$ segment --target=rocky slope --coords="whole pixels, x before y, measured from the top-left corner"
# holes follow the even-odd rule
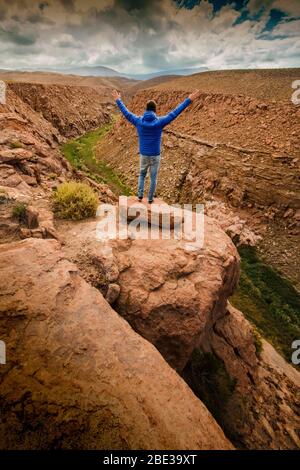
[[[53,188],[68,178],[82,179],[83,175],[79,172],[74,171],[60,153],[59,145],[64,139],[56,127],[37,112],[8,87],[6,105],[0,105],[0,189],[1,193],[0,228],[2,242],[24,236],[33,235],[38,237],[47,236],[52,237],[54,233],[53,228],[49,226],[49,220],[54,216],[41,214],[49,209],[48,200]],[[46,225],[42,222],[38,228],[37,215],[35,215],[36,222],[29,221],[30,229],[34,229],[34,232],[22,229],[11,217],[13,205],[25,202],[33,207],[33,211],[40,212],[40,220],[47,221]],[[89,183],[98,191],[101,200],[112,200],[112,194],[106,186],[97,184],[89,179]],[[29,205],[28,212],[28,217],[32,219]]]
[[[63,85],[54,84],[50,85],[14,82],[9,84],[9,88],[17,95],[35,111],[40,114],[58,130],[60,134],[68,138],[77,136],[89,130],[100,126],[110,121],[110,105],[107,101],[103,103],[103,96],[94,89],[87,87]]]
[[[122,77],[78,76],[80,75],[65,74],[50,72],[34,71],[30,72],[12,71],[8,71],[0,70],[0,79],[9,83],[15,82],[19,83],[51,85],[60,85],[71,86],[88,87],[92,88],[98,92],[103,98],[105,100],[112,102],[111,90],[114,88],[122,89],[123,91],[139,83],[135,80]]]
[[[171,90],[182,91],[190,90],[198,88],[202,90],[206,93],[217,93],[235,95],[242,95],[263,100],[270,100],[279,101],[286,100],[290,101],[292,92],[292,82],[299,79],[299,68],[285,68],[276,69],[272,68],[268,69],[221,70],[217,71],[196,73],[189,76],[180,77],[169,83],[159,85],[158,89],[167,91]]]
[[[135,333],[125,321],[112,310],[99,292],[87,284],[80,276],[76,267],[64,258],[58,243],[53,240],[39,240],[29,239],[21,242],[2,245],[0,249],[1,280],[2,288],[0,314],[0,336],[7,344],[7,364],[0,369],[1,399],[0,449],[47,449],[51,448],[94,449],[231,449],[231,445],[203,404],[193,394],[186,384],[167,364],[153,346]]]

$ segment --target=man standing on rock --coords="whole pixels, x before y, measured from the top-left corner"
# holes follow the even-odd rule
[[[118,106],[125,118],[137,128],[139,140],[140,164],[140,171],[138,183],[138,199],[142,201],[144,193],[144,184],[148,169],[150,172],[150,187],[148,195],[148,202],[152,203],[154,198],[160,161],[162,130],[169,124],[178,117],[181,112],[191,104],[200,94],[199,89],[193,92],[179,105],[167,115],[160,117],[156,116],[156,105],[155,101],[151,100],[146,103],[146,110],[142,116],[138,116],[130,112],[122,102],[120,93],[114,90],[112,94]]]

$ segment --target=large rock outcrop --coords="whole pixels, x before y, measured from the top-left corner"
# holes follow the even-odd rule
[[[0,367],[0,404],[1,408],[0,445],[1,449],[38,449],[61,448],[110,449],[230,449],[232,446],[203,404],[198,400],[180,377],[171,369],[153,346],[133,331],[126,321],[113,311],[97,290],[86,283],[80,276],[76,267],[65,259],[57,241],[30,239],[0,246],[1,285],[0,322],[0,337],[7,345],[7,364]]]
[[[259,338],[243,314],[229,304],[227,300],[235,286],[238,275],[238,257],[236,249],[227,235],[210,219],[205,217],[205,245],[193,251],[186,250],[186,240],[169,239],[146,240],[142,231],[140,238],[129,230],[128,239],[97,242],[97,221],[84,221],[79,224],[60,222],[58,229],[67,256],[77,264],[81,273],[91,283],[101,289],[106,296],[109,289],[114,290],[113,307],[126,318],[136,331],[153,343],[169,363],[180,372],[190,386],[201,399],[210,395],[207,406],[212,400],[218,407],[210,408],[231,438],[238,447],[252,449],[292,449],[300,446],[297,430],[299,426],[298,402],[299,388],[299,373],[284,362],[269,343],[263,342],[263,352],[259,351]],[[195,363],[195,353],[208,355],[210,361],[205,370]],[[147,221],[153,206],[144,212]],[[217,361],[221,375],[215,374]],[[214,388],[214,379],[221,388]],[[265,351],[273,352],[265,355]]]
[[[108,282],[113,283],[117,282],[120,287],[120,293],[113,306],[131,325],[136,331],[155,345],[169,363],[178,371],[182,371],[199,341],[201,334],[208,325],[212,324],[225,313],[228,297],[232,294],[238,280],[239,270],[239,257],[236,249],[228,236],[209,218],[205,216],[204,229],[204,245],[196,244],[191,251],[189,232],[179,240],[174,238],[174,232],[171,230],[169,239],[161,239],[161,233],[158,228],[156,234],[160,239],[143,239],[150,234],[135,236],[129,231],[127,239],[116,238],[108,243],[112,253],[106,256],[107,245],[96,240],[97,221],[82,222],[79,226],[61,222],[60,236],[64,243],[68,256],[76,262],[81,261],[84,252],[87,261],[91,259],[104,266],[104,275],[108,276]],[[165,203],[160,206],[155,204],[147,214],[162,212],[169,207]],[[131,205],[132,199],[128,199],[128,205]],[[83,270],[87,266],[83,264]]]

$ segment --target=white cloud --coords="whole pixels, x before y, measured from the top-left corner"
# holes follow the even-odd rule
[[[138,8],[130,9],[128,5],[133,2],[122,0],[77,0],[71,1],[47,0],[49,5],[42,9],[38,9],[38,2],[23,1],[23,7],[19,8],[21,0],[0,0],[0,11],[5,11],[4,17],[0,22],[0,68],[25,68],[29,64],[33,67],[62,67],[70,65],[106,65],[126,73],[138,73],[162,69],[201,66],[217,69],[232,68],[299,66],[300,60],[296,53],[296,47],[299,43],[299,21],[280,22],[265,38],[260,37],[272,8],[280,9],[293,18],[299,9],[300,1],[265,0],[266,10],[258,22],[248,20],[233,26],[240,13],[228,5],[223,7],[214,17],[212,4],[205,0],[192,10],[178,9],[172,0],[158,0],[137,2]],[[251,15],[259,11],[261,1],[250,0],[248,5]]]

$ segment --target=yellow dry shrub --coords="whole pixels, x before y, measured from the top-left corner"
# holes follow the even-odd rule
[[[70,181],[61,184],[53,194],[53,208],[57,217],[66,219],[77,220],[95,216],[99,202],[97,194],[93,191],[91,187],[84,183],[74,181]]]

